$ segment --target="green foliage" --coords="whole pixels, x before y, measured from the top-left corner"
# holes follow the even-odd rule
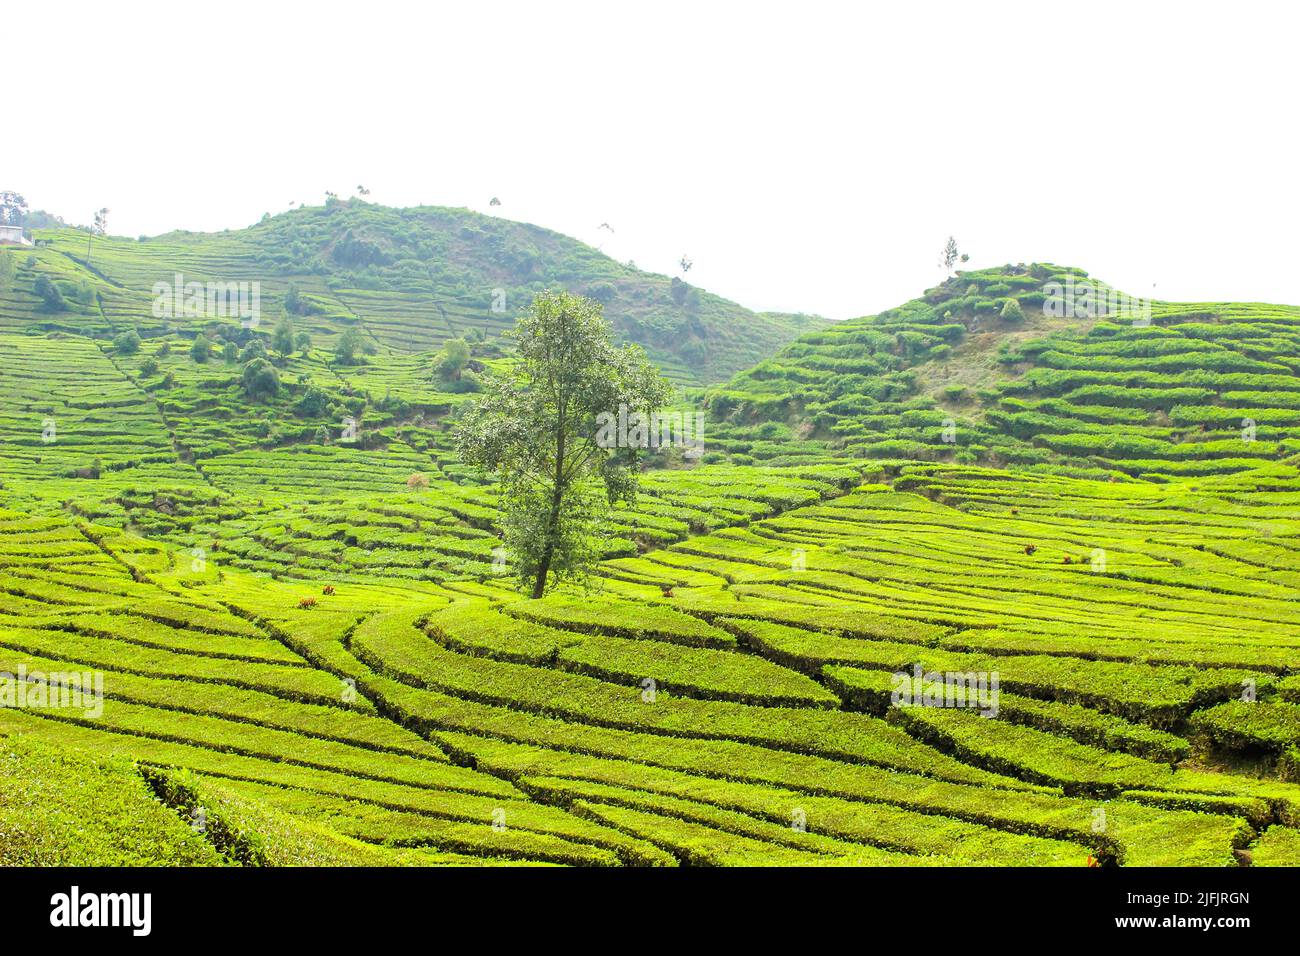
[[[267,355],[265,341],[263,337],[253,334],[239,352],[237,360],[241,363],[246,364],[256,359],[263,358]]]
[[[113,341],[115,348],[120,355],[131,355],[135,354],[140,350],[141,344],[141,339],[137,332],[133,330],[128,330],[115,337]]]
[[[444,382],[458,381],[471,355],[469,344],[461,339],[450,339],[443,347],[440,353],[434,359],[434,373]]]
[[[224,859],[184,821],[154,801],[142,779],[128,760],[47,746],[24,737],[0,738],[0,866],[184,866],[223,865]]]
[[[603,419],[633,412],[649,414],[658,410],[668,398],[670,388],[636,346],[614,347],[599,304],[564,292],[540,294],[515,331],[519,360],[509,377],[493,377],[485,385],[485,396],[469,405],[456,431],[456,442],[464,463],[494,473],[500,482],[501,522],[505,544],[521,583],[531,580],[533,597],[540,597],[551,580],[581,579],[597,554],[593,542],[601,536],[610,503],[634,501],[637,487],[638,447],[612,447],[598,434]],[[603,495],[592,489],[593,478],[602,486]]]
[[[360,332],[354,328],[347,328],[339,337],[334,348],[334,360],[336,364],[343,366],[349,366],[357,364],[362,360],[358,354],[362,351],[362,338]]]
[[[41,298],[43,311],[54,313],[67,311],[67,306],[61,291],[43,272],[35,279],[34,290],[37,296]]]
[[[310,386],[295,406],[295,412],[303,417],[318,418],[325,414],[332,400],[329,394],[324,390],[315,386]]]
[[[212,348],[210,341],[204,334],[200,333],[194,340],[190,349],[190,355],[193,360],[198,363],[206,363],[211,356]]]
[[[824,862],[1079,865],[1089,854],[1127,865],[1223,865],[1244,848],[1260,863],[1286,860],[1300,809],[1300,743],[1295,738],[1300,646],[1293,632],[1299,497],[1296,309],[1284,306],[1157,303],[1149,328],[1114,315],[1057,325],[1034,309],[1058,266],[980,269],[877,316],[822,329],[773,356],[764,322],[698,290],[628,271],[543,232],[445,211],[384,211],[339,201],[239,232],[95,242],[95,275],[84,269],[85,233],[23,255],[25,279],[45,273],[81,312],[49,315],[25,283],[0,294],[0,406],[0,672],[100,669],[108,698],[101,718],[0,706],[0,739],[81,750],[68,773],[20,758],[15,787],[0,780],[0,829],[47,861],[83,863],[178,859],[196,805],[207,811],[206,862],[278,864]],[[593,289],[604,281],[613,335],[641,339],[667,374],[685,382],[719,352],[767,359],[709,394],[709,465],[662,455],[635,463],[636,503],[611,507],[599,467],[585,476],[595,524],[585,593],[552,586],[541,600],[519,600],[509,579],[519,560],[501,541],[502,482],[458,457],[451,421],[467,400],[432,370],[454,339],[473,345],[461,382],[483,375],[514,382],[509,409],[541,401],[503,334],[515,308],[542,286]],[[149,285],[178,261],[197,273],[293,282],[321,351],[291,355],[227,317],[159,321],[149,313]],[[1001,703],[996,719],[934,708],[886,719],[896,670],[999,671]],[[200,332],[228,354],[238,345],[282,380],[275,393],[246,384],[228,365],[197,364],[172,347]],[[135,857],[59,790],[128,825]],[[384,258],[345,267],[331,254],[347,231]],[[126,328],[148,341],[133,363],[109,345]],[[352,363],[325,362],[346,329],[357,333]],[[1026,316],[1018,329],[995,318],[1015,298]],[[506,315],[492,311],[492,289],[507,292]],[[789,827],[792,809],[806,811],[807,833]],[[345,415],[361,423],[357,436],[339,434]]]
[[[278,372],[269,362],[262,358],[254,358],[244,366],[241,375],[241,385],[245,395],[252,400],[264,399],[277,395],[280,390],[280,382]]]
[[[271,348],[283,357],[288,355],[294,351],[295,338],[294,327],[291,319],[286,312],[277,323],[271,335]]]
[[[1237,700],[1224,703],[1197,713],[1193,719],[1194,729],[1207,741],[1215,746],[1233,750],[1262,750],[1278,755],[1289,748],[1300,744],[1300,705],[1281,702],[1260,703]]]

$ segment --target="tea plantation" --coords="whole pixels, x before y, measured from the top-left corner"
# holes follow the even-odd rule
[[[240,233],[95,240],[53,229],[39,248],[0,251],[18,264],[0,299],[0,864],[26,865],[395,865],[1300,866],[1300,307],[1153,303],[1149,325],[1122,314],[1067,320],[1043,312],[1043,284],[1084,274],[1044,264],[964,273],[892,312],[834,325],[799,317],[757,316],[703,293],[678,310],[668,280],[633,272],[552,233],[446,210],[390,210],[347,202],[273,218]],[[663,452],[604,537],[592,590],[560,589],[532,601],[517,593],[498,533],[496,488],[457,460],[448,427],[481,371],[510,364],[509,316],[490,308],[492,288],[508,288],[512,311],[548,282],[601,293],[620,333],[639,342],[709,415],[703,462]],[[153,287],[178,273],[202,282],[261,281],[263,317],[155,315]],[[934,673],[995,680],[976,706],[896,706],[901,689],[923,697]],[[102,706],[55,706],[73,673],[102,676]],[[470,354],[451,375],[442,363],[462,338]]]

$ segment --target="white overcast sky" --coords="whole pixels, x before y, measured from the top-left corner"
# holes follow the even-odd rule
[[[1040,259],[1079,266],[1137,296],[1300,302],[1296,225],[1300,208],[1296,47],[1300,17],[1295,3],[941,3],[691,2],[511,3],[52,2],[6,2],[0,16],[6,106],[0,133],[0,185],[78,223],[107,205],[113,234],[238,228],[296,202],[321,203],[328,189],[346,197],[363,183],[381,203],[466,206],[534,222],[590,242],[647,270],[671,273],[683,253],[695,260],[690,280],[752,308],[818,312],[838,319],[882,310],[914,296],[938,279],[937,256],[950,233],[976,266]]]

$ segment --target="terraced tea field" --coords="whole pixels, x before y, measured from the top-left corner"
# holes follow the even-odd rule
[[[321,596],[321,581],[274,581],[228,565],[197,568],[188,553],[73,518],[5,514],[0,521],[0,672],[29,675],[102,671],[105,701],[99,716],[37,706],[0,709],[10,762],[32,759],[48,746],[90,751],[189,818],[201,807],[218,852],[245,861],[426,863],[495,860],[591,864],[1084,865],[1090,858],[1125,864],[1228,865],[1260,848],[1262,862],[1293,863],[1300,785],[1259,771],[1261,759],[1295,767],[1300,699],[1288,676],[1300,666],[1294,597],[1300,520],[1277,518],[1276,504],[1300,497],[1300,475],[1290,466],[1184,489],[1174,502],[1164,487],[1021,477],[975,469],[903,465],[892,479],[601,565],[602,591],[524,601],[491,580],[345,582]],[[994,718],[956,709],[890,707],[892,673],[997,672],[1002,690]],[[230,830],[259,835],[253,849],[217,836]]]
[[[512,366],[505,321],[469,285],[508,279],[469,262],[475,241],[529,251],[509,226],[482,227],[489,239],[430,229],[446,212],[400,210],[409,232],[382,232],[367,205],[344,205],[230,234],[99,241],[88,264],[81,233],[56,232],[24,257],[0,310],[0,863],[481,865],[1221,866],[1300,865],[1300,441],[1295,436],[1300,310],[1266,305],[1154,305],[1150,326],[1116,315],[1070,324],[1041,313],[1043,280],[1082,273],[1039,266],[969,273],[892,312],[809,333],[724,385],[682,396],[711,410],[703,463],[662,452],[642,477],[639,499],[603,526],[593,587],[522,600],[498,531],[498,487],[457,458],[450,428],[478,373]],[[763,324],[747,344],[735,325],[712,328],[721,358],[693,366],[654,323],[654,284],[576,251],[564,262],[634,300],[617,317],[677,381],[700,385],[803,323]],[[265,281],[264,305],[308,339],[286,343],[228,316],[160,319],[151,312],[150,285],[173,272],[220,281]],[[387,253],[375,269],[343,267],[329,214]],[[459,379],[435,371],[447,341],[464,337],[470,354]],[[41,275],[65,288],[67,309],[52,312],[34,291]],[[731,314],[706,300],[700,322]],[[245,374],[263,362],[275,387]],[[355,331],[358,356],[339,347]]]
[[[1110,290],[1078,270],[1037,264],[963,273],[897,309],[807,334],[772,357],[703,396],[722,424],[714,430],[714,456],[777,463],[829,454],[888,459],[900,457],[1029,467],[1085,476],[1132,475],[1152,480],[1230,473],[1297,454],[1300,416],[1300,307],[1259,304],[1146,302],[1142,313],[1135,306],[1092,314],[1044,311],[1044,288],[1086,286],[1107,299]]]

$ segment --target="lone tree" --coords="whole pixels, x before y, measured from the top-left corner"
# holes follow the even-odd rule
[[[484,395],[469,406],[456,430],[456,443],[464,463],[497,473],[504,542],[522,586],[531,585],[533,599],[542,596],[550,580],[583,579],[598,554],[598,544],[612,505],[635,502],[640,447],[609,447],[637,443],[601,440],[597,421],[608,416],[655,413],[668,399],[672,388],[636,345],[613,346],[609,328],[598,302],[565,292],[540,293],[515,329],[519,360],[508,377],[486,376]]]
[[[91,244],[95,235],[105,236],[107,231],[107,220],[109,213],[108,208],[101,208],[94,213],[94,221],[88,237],[87,253],[86,262],[89,267],[91,257]]]
[[[447,382],[460,380],[463,372],[471,357],[471,351],[467,342],[461,339],[450,339],[444,345],[439,355],[435,357],[435,372],[439,378]]]
[[[947,241],[941,259],[942,264],[949,275],[953,274],[953,269],[960,256],[960,254],[954,237],[950,236]]]
[[[272,347],[279,354],[282,361],[294,351],[295,335],[293,323],[287,312],[280,317],[272,333],[271,341]]]

